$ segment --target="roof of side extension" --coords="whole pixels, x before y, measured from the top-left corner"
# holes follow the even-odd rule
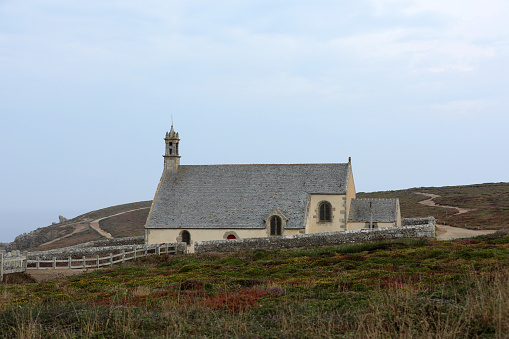
[[[199,166],[183,165],[176,171],[165,170],[146,228],[265,228],[264,219],[277,207],[288,219],[286,229],[295,229],[304,228],[308,194],[346,194],[348,163],[342,164],[318,164],[230,165],[207,165]]]
[[[370,222],[370,202],[373,215],[373,222],[396,222],[398,213],[399,201],[398,199],[352,199],[348,218],[348,222]]]

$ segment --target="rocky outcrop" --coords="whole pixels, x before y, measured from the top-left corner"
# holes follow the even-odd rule
[[[65,228],[43,227],[27,233],[23,233],[16,237],[12,243],[6,245],[6,251],[19,250],[26,250],[31,248],[35,248],[43,244],[52,240],[63,236],[72,232],[72,227]]]

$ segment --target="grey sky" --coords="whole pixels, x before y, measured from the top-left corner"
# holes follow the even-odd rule
[[[357,191],[364,191],[508,181],[509,33],[509,3],[505,0],[474,0],[270,1],[71,1],[0,1],[0,146],[2,161],[0,172],[0,241],[11,241],[17,234],[50,224],[61,214],[67,217],[116,204],[152,199],[162,170],[163,137],[174,115],[175,129],[180,133],[182,164],[346,162],[352,156]]]

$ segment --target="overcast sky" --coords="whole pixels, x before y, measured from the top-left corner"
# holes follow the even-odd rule
[[[427,186],[437,186],[509,181],[509,82],[509,2],[505,0],[368,0],[350,1],[314,0],[173,1],[165,0],[125,1],[0,0],[0,216],[0,242],[12,241],[16,235],[51,224],[61,214],[68,218],[99,208],[153,198],[163,167],[164,135],[171,125],[171,114],[180,139],[181,164],[280,163],[321,163],[346,162],[351,155],[357,191],[375,191]]]

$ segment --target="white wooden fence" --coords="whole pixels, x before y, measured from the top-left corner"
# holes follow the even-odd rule
[[[23,255],[18,251],[8,252],[0,251],[0,283],[3,279],[3,275],[6,274],[13,273],[22,272],[26,271],[27,260],[26,251]]]
[[[116,254],[110,253],[103,257],[98,255],[92,256],[83,256],[80,258],[74,258],[71,256],[65,259],[58,259],[54,256],[51,260],[38,258],[34,259],[27,259],[27,269],[71,269],[94,268],[109,266],[149,255],[172,254],[176,254],[176,249],[175,245],[163,244],[160,245],[150,245],[139,248],[137,246],[133,246],[131,250],[122,249],[121,252]]]
[[[15,251],[5,254],[0,251],[0,283],[3,279],[3,275],[9,273],[24,272],[28,269],[73,269],[96,268],[115,265],[113,264],[121,263],[150,255],[173,254],[177,254],[177,247],[173,244],[158,244],[156,245],[134,246],[120,250],[117,254],[110,253],[103,257],[98,255],[92,256],[83,256],[79,259],[69,255],[66,259],[58,259],[54,256],[51,260],[45,259],[41,259],[39,256],[34,259],[28,259],[27,252],[21,255],[19,251]]]

